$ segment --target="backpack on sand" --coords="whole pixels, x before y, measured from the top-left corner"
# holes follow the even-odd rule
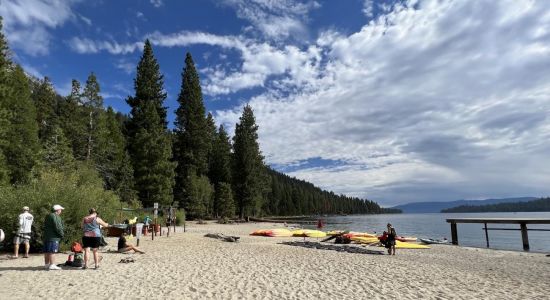
[[[75,253],[72,264],[72,267],[83,267],[84,265],[84,260],[83,253],[77,253],[79,252]]]

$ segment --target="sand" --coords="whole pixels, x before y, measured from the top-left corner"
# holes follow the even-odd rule
[[[105,250],[116,248],[116,239],[108,238],[109,246],[102,252],[101,269],[48,271],[43,270],[43,255],[34,255],[27,259],[9,260],[5,254],[0,257],[0,299],[244,299],[508,299],[548,299],[550,291],[550,258],[543,254],[468,248],[438,244],[427,250],[398,250],[397,256],[348,253],[283,245],[282,241],[299,241],[303,238],[271,238],[247,236],[253,229],[274,228],[281,225],[264,224],[208,225],[189,224],[185,234],[180,227],[175,235],[158,237],[152,242],[149,236],[141,241],[141,248],[146,251],[146,255],[109,253]],[[204,237],[205,232],[241,236],[240,243],[231,243]],[[68,254],[57,254],[57,263],[65,262]],[[122,258],[134,257],[135,263],[118,263]],[[383,250],[374,246],[372,250]]]

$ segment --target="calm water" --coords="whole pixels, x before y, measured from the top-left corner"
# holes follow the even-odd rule
[[[351,224],[341,225],[328,225],[325,229],[338,229],[358,231],[376,232],[380,233],[384,231],[388,222],[393,224],[397,231],[398,235],[440,239],[445,237],[451,241],[450,224],[446,222],[446,218],[481,218],[485,217],[530,218],[550,218],[550,212],[537,212],[533,213],[461,213],[445,214],[439,213],[417,214],[362,215],[331,217],[325,218],[329,222],[352,222]],[[489,230],[490,248],[512,250],[522,250],[521,231],[509,231]],[[459,244],[463,246],[486,247],[485,236],[482,224],[457,224]],[[531,252],[550,252],[550,231],[528,231]],[[519,229],[519,225],[497,224],[488,224],[488,228],[515,228]],[[550,229],[550,225],[538,225],[534,224],[527,227],[532,228]]]

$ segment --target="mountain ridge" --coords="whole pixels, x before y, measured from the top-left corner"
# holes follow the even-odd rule
[[[481,200],[468,200],[464,199],[451,201],[435,202],[413,202],[395,206],[390,208],[399,209],[404,213],[438,213],[442,210],[464,205],[485,205],[502,203],[517,202],[523,202],[535,200],[541,197],[525,197],[505,198],[493,198]]]

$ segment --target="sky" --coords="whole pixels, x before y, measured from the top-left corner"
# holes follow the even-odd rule
[[[145,38],[150,40],[165,80],[169,121],[173,122],[186,52],[192,54],[199,72],[206,109],[232,133],[245,104],[252,105],[259,128],[259,142],[266,163],[278,170],[334,192],[373,200],[384,206],[420,201],[442,201],[523,196],[550,196],[550,1],[542,0],[343,0],[339,1],[279,0],[122,0],[118,1],[0,0],[0,14],[4,20],[4,30],[15,60],[35,77],[49,76],[60,95],[69,95],[72,78],[84,82],[91,71],[98,75],[106,105],[127,114],[126,96],[133,94],[133,79]]]

